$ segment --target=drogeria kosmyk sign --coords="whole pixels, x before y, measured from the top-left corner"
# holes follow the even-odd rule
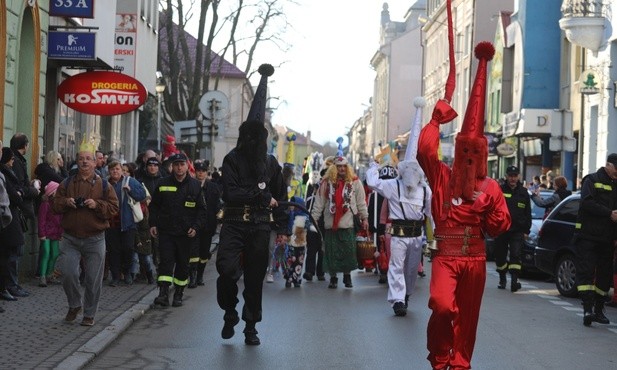
[[[147,98],[147,92],[144,86],[134,78],[117,72],[101,71],[84,72],[68,78],[58,86],[58,98],[67,106],[79,112],[95,115],[110,116],[131,112],[144,104]]]

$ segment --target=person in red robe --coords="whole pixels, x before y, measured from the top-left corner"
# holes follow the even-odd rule
[[[436,103],[430,122],[422,129],[419,140],[417,158],[426,175],[433,192],[431,203],[433,217],[436,225],[435,234],[437,249],[433,251],[429,306],[432,312],[427,329],[427,341],[428,357],[433,369],[470,369],[486,275],[486,261],[484,235],[496,236],[508,230],[511,223],[510,215],[502,192],[497,182],[487,176],[488,143],[483,133],[484,121],[487,64],[494,54],[494,47],[488,42],[481,43],[474,49],[479,62],[476,77],[461,130],[456,138],[454,164],[451,168],[439,159],[439,125],[452,121],[458,115],[449,104],[454,89],[453,56],[452,42],[450,37],[450,73],[446,87],[445,98]],[[451,19],[450,0],[448,0],[449,26],[451,33]]]

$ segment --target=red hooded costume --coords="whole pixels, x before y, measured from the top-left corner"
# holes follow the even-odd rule
[[[486,139],[483,135],[487,63],[494,54],[494,47],[488,42],[480,43],[474,51],[479,63],[476,77],[461,130],[456,139],[454,164],[452,169],[440,160],[438,155],[439,141],[439,126],[456,118],[457,114],[449,104],[454,88],[454,61],[452,40],[451,1],[447,0],[450,49],[450,71],[444,99],[437,102],[430,121],[422,130],[419,140],[417,158],[427,177],[433,193],[432,202],[432,212],[436,227],[437,250],[433,252],[429,307],[433,312],[428,323],[427,336],[428,359],[434,369],[469,369],[475,343],[477,325],[486,276],[486,263],[484,234],[495,236],[508,230],[511,223],[510,215],[502,192],[496,181],[487,177],[487,164],[488,148]]]

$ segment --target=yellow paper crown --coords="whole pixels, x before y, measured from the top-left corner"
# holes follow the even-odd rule
[[[94,154],[96,151],[96,147],[94,144],[93,139],[88,140],[88,138],[84,136],[84,138],[82,142],[79,147],[79,152],[88,152]]]

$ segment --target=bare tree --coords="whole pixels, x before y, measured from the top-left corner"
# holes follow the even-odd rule
[[[224,60],[229,53],[229,61],[246,74],[246,84],[250,87],[249,80],[253,73],[253,62],[262,43],[271,43],[282,51],[288,50],[291,46],[283,40],[285,33],[290,26],[284,11],[284,7],[297,2],[287,0],[238,0],[235,6],[227,10],[220,10],[221,0],[159,0],[162,11],[160,18],[159,59],[159,68],[166,77],[167,88],[164,92],[164,117],[166,122],[189,120],[197,120],[197,147],[203,149],[202,134],[204,127],[198,105],[202,95],[210,89],[217,89],[220,73]],[[196,14],[197,26],[195,38],[186,32],[187,26],[194,24],[193,18]],[[223,45],[218,51],[214,51],[214,44]],[[251,27],[239,27],[246,24]]]

